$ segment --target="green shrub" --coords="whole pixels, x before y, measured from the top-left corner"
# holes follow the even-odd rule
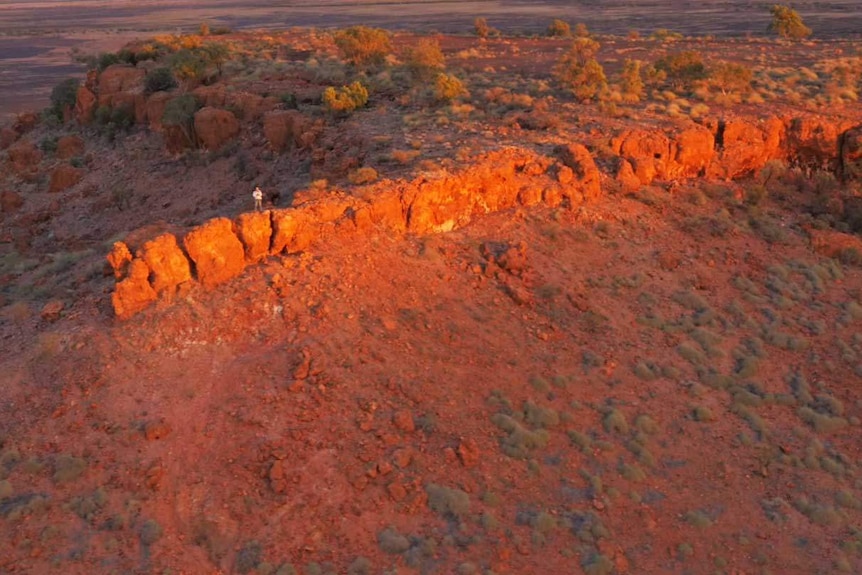
[[[187,144],[193,146],[196,140],[194,132],[194,114],[199,109],[200,105],[196,98],[190,94],[185,94],[169,101],[165,107],[161,121],[164,126],[173,126],[178,127],[187,138]]]
[[[800,15],[788,6],[775,4],[770,8],[772,20],[769,26],[768,30],[775,33],[782,38],[794,40],[801,40],[811,35],[812,30],[805,25]]]
[[[385,30],[360,26],[354,26],[335,33],[334,41],[340,52],[343,59],[357,66],[380,65],[392,51],[390,38],[390,34]]]
[[[150,94],[160,91],[168,91],[177,87],[177,83],[170,69],[164,67],[160,67],[154,69],[147,74],[145,81],[145,93]]]
[[[356,81],[348,86],[344,86],[337,90],[333,87],[327,87],[323,94],[323,104],[329,111],[338,114],[347,114],[366,105],[368,100],[368,92],[361,82]]]
[[[67,110],[73,109],[76,104],[78,88],[80,84],[78,80],[73,78],[69,78],[62,81],[53,88],[50,97],[51,105],[49,109],[50,114],[62,121]]]
[[[200,51],[187,49],[183,49],[171,55],[170,62],[170,66],[174,76],[180,81],[185,83],[187,89],[192,87],[202,81],[206,75],[207,67],[207,62]]]
[[[595,98],[607,87],[607,80],[602,67],[594,58],[600,47],[598,42],[586,37],[580,37],[574,41],[571,48],[557,63],[554,70],[554,75],[562,87],[571,91],[576,98],[581,101],[587,101]]]
[[[627,59],[624,63],[623,69],[620,76],[620,89],[624,100],[630,102],[638,102],[643,95],[644,89],[644,83],[641,74],[641,68],[642,64],[640,61]]]
[[[105,70],[109,66],[120,63],[121,59],[119,55],[114,53],[107,52],[101,54],[98,56],[97,65],[98,70],[101,71]]]
[[[425,489],[428,499],[428,506],[434,511],[445,518],[454,518],[461,519],[469,513],[470,505],[470,499],[467,493],[459,489],[449,488],[431,483],[426,485]]]
[[[693,51],[684,51],[679,53],[671,54],[658,60],[655,65],[656,70],[665,73],[667,78],[675,89],[683,89],[690,90],[695,82],[707,78],[707,72],[700,53]]]
[[[445,68],[445,59],[438,43],[436,39],[424,38],[419,40],[416,46],[410,49],[407,54],[406,63],[407,68],[415,80],[428,80],[435,77],[435,75]]]
[[[729,62],[720,62],[710,67],[709,76],[712,84],[719,88],[723,94],[732,93],[737,93],[744,94],[750,92],[753,73],[751,69],[743,65]]]
[[[436,76],[433,90],[434,98],[438,101],[442,102],[454,100],[457,97],[470,95],[462,82],[456,76],[449,74],[441,73]]]
[[[554,19],[548,28],[547,32],[548,36],[555,37],[567,37],[571,36],[571,29],[568,23],[562,20],[558,19]]]

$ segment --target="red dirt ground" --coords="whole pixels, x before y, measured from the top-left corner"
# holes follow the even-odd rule
[[[262,574],[381,573],[862,573],[862,483],[859,432],[862,413],[862,272],[857,261],[820,256],[808,235],[827,220],[846,232],[844,222],[813,217],[816,183],[791,168],[780,182],[657,182],[627,195],[605,174],[601,200],[574,208],[516,208],[478,218],[461,230],[422,237],[375,231],[366,236],[322,238],[301,255],[272,257],[218,288],[183,287],[127,322],[117,322],[109,310],[113,279],[100,275],[110,239],[160,218],[182,228],[245,206],[227,157],[165,159],[160,136],[141,129],[111,145],[82,130],[92,155],[84,182],[57,196],[8,176],[3,185],[30,192],[20,213],[4,216],[4,289],[0,385],[0,571],[12,573],[255,573]],[[666,122],[652,117],[604,120],[595,107],[560,105],[564,128],[529,134],[503,126],[495,112],[463,124],[425,123],[397,134],[390,146],[421,135],[424,157],[445,158],[455,137],[478,148],[515,141],[538,148],[584,138],[601,157],[600,141],[619,126]],[[241,144],[274,183],[311,177],[291,172],[303,158],[271,155],[253,123],[244,127]],[[377,107],[327,129],[368,142],[410,112],[377,102]],[[124,211],[111,203],[111,186],[125,180],[140,201]],[[39,316],[49,298],[65,303],[59,318]],[[67,267],[57,265],[61,251],[89,250]],[[177,178],[171,201],[148,189]],[[833,178],[832,199],[853,194]],[[853,104],[834,114],[859,119]],[[396,177],[419,168],[392,166]]]

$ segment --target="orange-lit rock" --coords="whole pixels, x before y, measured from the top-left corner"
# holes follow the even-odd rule
[[[630,193],[638,190],[641,186],[641,180],[635,173],[631,164],[628,160],[620,158],[619,165],[615,178],[619,184],[621,189],[625,193]]]
[[[308,130],[310,123],[301,113],[295,110],[275,111],[265,114],[263,121],[264,134],[271,147],[276,151],[280,152],[303,146],[302,135]]]
[[[730,120],[725,123],[721,132],[719,151],[707,172],[707,176],[731,179],[748,174],[761,168],[773,155],[778,150],[777,143],[770,138],[771,132],[747,120]]]
[[[837,120],[811,116],[803,116],[791,120],[787,126],[786,133],[786,146],[790,154],[790,161],[802,165],[828,169],[836,169],[840,154],[841,134],[852,125]]]
[[[245,267],[244,251],[243,246],[233,229],[233,224],[228,218],[218,218],[207,222],[192,231],[185,237],[183,242],[186,250],[194,263],[198,280],[206,287],[211,287],[224,282],[240,274]]]
[[[56,154],[59,159],[69,159],[76,156],[81,156],[84,152],[85,146],[83,138],[73,135],[69,135],[58,138]]]
[[[241,214],[237,219],[237,223],[238,235],[244,247],[246,260],[251,263],[269,255],[270,245],[272,237],[272,227],[270,214],[269,210],[264,212],[254,212]]]
[[[125,278],[128,274],[128,266],[132,259],[132,255],[126,243],[122,242],[115,242],[111,251],[107,256],[107,260],[114,272],[115,278],[119,280]]]
[[[128,319],[144,309],[157,299],[157,294],[148,281],[150,270],[144,261],[136,258],[130,262],[127,277],[116,285],[112,298],[112,302],[116,316],[121,319]]]
[[[575,143],[559,148],[557,152],[562,162],[572,170],[574,178],[567,185],[572,191],[577,197],[571,198],[573,205],[597,199],[601,194],[601,176],[592,156],[585,146]]]
[[[301,209],[290,208],[282,210],[273,210],[272,215],[273,234],[270,253],[274,255],[284,252],[291,253],[301,252],[307,248],[315,237],[315,224],[309,221],[306,212]]]
[[[713,159],[715,154],[715,139],[711,131],[703,127],[694,125],[680,132],[673,137],[672,146],[673,155],[667,169],[667,178],[688,178],[702,176]]]
[[[68,164],[60,164],[52,173],[49,188],[49,193],[57,193],[65,190],[77,184],[84,177],[84,170],[76,168]]]
[[[614,138],[611,145],[614,151],[630,163],[641,184],[649,184],[657,177],[665,177],[667,165],[671,152],[670,140],[666,134],[659,130],[630,130]]]
[[[191,92],[204,107],[223,107],[226,103],[226,92],[224,84],[217,84],[209,86],[199,86]]]
[[[227,110],[205,107],[194,114],[194,126],[197,137],[203,147],[209,150],[216,150],[235,137],[239,133],[240,125],[233,113]]]
[[[176,286],[191,279],[191,274],[189,262],[177,243],[176,238],[173,234],[164,234],[152,240],[146,242],[138,253],[138,257],[144,260],[151,270],[151,281],[153,289],[158,293]]]

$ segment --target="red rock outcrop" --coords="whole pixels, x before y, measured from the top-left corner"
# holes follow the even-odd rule
[[[16,131],[8,127],[4,127],[0,129],[0,150],[5,150],[15,142],[16,142],[19,137],[19,135]]]
[[[569,182],[560,182],[564,184],[571,184],[574,189],[580,196],[576,202],[596,200],[601,194],[601,175],[590,152],[581,144],[571,144],[557,150],[562,162],[572,170],[574,178]]]
[[[818,253],[830,257],[838,257],[847,250],[853,250],[862,255],[862,239],[855,235],[829,230],[823,230],[809,229],[808,231],[813,249]]]
[[[145,243],[138,253],[139,257],[147,264],[151,271],[150,279],[153,289],[158,293],[174,287],[191,279],[191,274],[189,262],[177,243],[176,238],[173,234],[163,234],[152,240]]]
[[[80,123],[84,125],[88,124],[92,121],[97,105],[97,99],[94,93],[88,88],[84,86],[80,86],[77,91],[76,102],[73,112],[74,118]]]
[[[49,188],[49,193],[57,193],[65,190],[75,185],[80,182],[84,175],[84,171],[67,164],[60,164],[52,173]]]
[[[834,119],[814,116],[802,116],[791,120],[787,125],[786,132],[786,147],[789,153],[789,159],[795,164],[833,170],[837,168],[840,151],[841,134],[851,127],[851,123]]]
[[[126,243],[122,242],[115,242],[111,251],[106,258],[108,262],[113,270],[115,278],[119,281],[128,275],[128,267],[133,258],[131,253]]]
[[[198,139],[202,146],[209,150],[217,150],[227,142],[236,137],[240,129],[240,123],[231,111],[209,107],[205,107],[195,113],[194,122],[195,131]]]
[[[134,105],[134,97],[129,98],[129,94],[142,93],[144,79],[147,73],[142,69],[123,64],[116,64],[108,67],[98,75],[98,105],[115,107],[119,105],[128,104]]]
[[[13,213],[23,206],[24,201],[22,196],[17,192],[10,190],[5,190],[0,193],[0,212],[5,213]]]
[[[657,178],[668,180],[700,176],[704,173],[715,155],[715,139],[712,133],[704,126],[692,125],[683,129],[668,133],[658,130],[647,130],[643,129],[627,131],[612,139],[611,145],[615,152],[626,161],[641,185],[647,185]],[[637,189],[628,168],[621,162],[617,177],[627,192]]]
[[[295,110],[269,112],[264,116],[263,125],[264,134],[271,147],[276,151],[280,152],[296,148],[303,147],[302,135],[307,131],[310,123],[301,113]]]
[[[270,253],[276,255],[283,252],[290,253],[296,253],[305,250],[316,236],[315,223],[310,220],[305,210],[292,208],[272,212],[272,240]]]
[[[38,172],[38,167],[44,154],[31,142],[22,140],[9,147],[7,151],[9,164],[13,171],[18,175],[24,177]]]
[[[226,92],[224,84],[215,84],[217,85],[205,86],[199,86],[191,92],[204,107],[214,107],[219,108],[225,106],[226,102]]]
[[[858,180],[862,179],[862,126],[858,126],[848,130],[842,134],[840,146],[840,153],[841,175],[846,180]]]
[[[56,154],[59,159],[69,159],[76,156],[80,156],[84,153],[85,145],[83,138],[73,135],[69,135],[58,138]]]
[[[243,246],[233,229],[233,223],[227,218],[218,218],[207,222],[191,231],[183,240],[186,251],[194,263],[198,281],[206,287],[211,287],[224,282],[240,274],[245,267],[245,256]]]
[[[707,176],[728,179],[740,177],[760,169],[771,159],[780,157],[781,145],[785,125],[778,118],[771,118],[765,122],[757,124],[748,120],[736,119],[725,122],[719,129],[718,153],[707,171]]]
[[[157,298],[157,294],[150,284],[149,279],[150,269],[144,261],[136,258],[130,262],[127,277],[118,283],[112,296],[112,302],[115,313],[119,319],[128,319],[152,304]]]
[[[664,133],[657,130],[631,130],[623,133],[612,140],[611,145],[616,153],[629,162],[641,184],[648,184],[658,177],[667,177],[667,163],[670,156],[670,138]]]
[[[247,262],[254,262],[265,257],[269,254],[272,231],[270,212],[254,212],[241,214],[237,219],[237,225],[238,235],[244,246],[245,256]]]

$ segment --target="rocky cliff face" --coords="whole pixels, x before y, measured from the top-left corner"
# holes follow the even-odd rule
[[[118,317],[129,318],[156,300],[159,294],[191,281],[212,288],[240,274],[245,267],[265,257],[307,251],[319,238],[334,234],[364,233],[375,228],[397,233],[429,234],[450,231],[466,225],[477,215],[522,206],[546,205],[575,208],[601,196],[602,175],[588,149],[579,143],[557,148],[553,157],[521,149],[506,149],[485,155],[472,166],[457,173],[441,172],[423,175],[411,181],[383,181],[342,193],[298,192],[292,208],[243,214],[234,220],[219,217],[192,230],[180,241],[169,233],[145,244],[134,256],[124,244],[117,245],[109,258],[119,281],[112,300]],[[630,130],[613,137],[612,148],[618,156],[616,179],[631,189],[657,180],[672,180],[702,176],[727,179],[744,177],[763,167],[769,160],[784,159],[808,165],[831,166],[849,178],[859,178],[860,128],[840,130],[823,118],[785,119],[773,118],[763,121],[736,119],[718,123],[714,127],[698,126],[667,131]],[[297,119],[292,114],[268,114],[270,140],[278,148],[295,145]]]

